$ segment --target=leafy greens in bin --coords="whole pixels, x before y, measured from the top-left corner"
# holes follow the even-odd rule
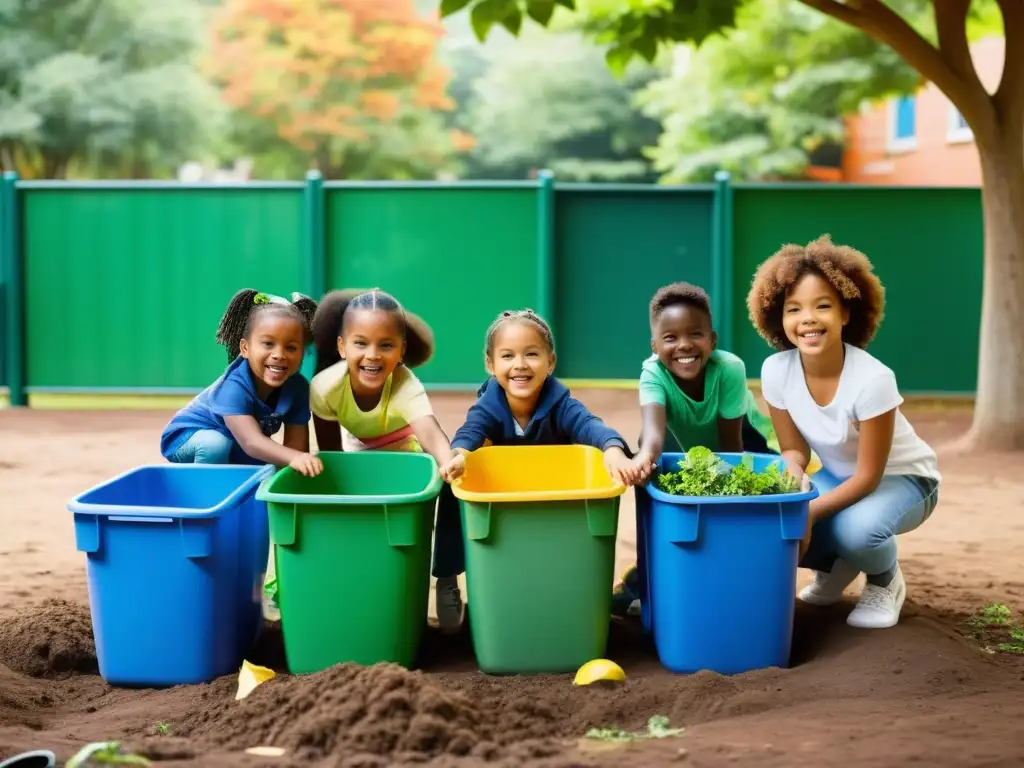
[[[780,469],[779,462],[773,462],[764,472],[755,472],[753,468],[753,455],[745,454],[738,465],[732,466],[704,446],[696,446],[687,451],[684,459],[678,462],[680,469],[675,472],[660,473],[656,478],[656,487],[668,494],[686,496],[750,496],[792,493],[798,492],[800,487],[798,480]]]

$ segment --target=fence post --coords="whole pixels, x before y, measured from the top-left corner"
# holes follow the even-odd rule
[[[715,324],[721,346],[726,350],[734,351],[733,321],[733,191],[730,174],[726,171],[718,171],[715,175],[715,186],[713,202],[712,245],[712,298]]]
[[[554,250],[555,220],[554,174],[546,169],[538,172],[537,224],[537,311],[549,324],[556,336],[554,312],[555,298],[555,254]]]
[[[306,289],[313,300],[319,301],[326,291],[327,272],[326,255],[326,224],[324,214],[324,198],[323,177],[319,171],[312,170],[307,173],[303,201],[303,246],[306,262]]]
[[[28,405],[25,389],[25,331],[23,261],[20,234],[20,216],[18,195],[16,186],[18,175],[13,171],[4,171],[0,191],[0,260],[4,265],[3,271],[6,275],[6,307],[4,343],[5,347],[6,374],[10,406],[24,406]]]

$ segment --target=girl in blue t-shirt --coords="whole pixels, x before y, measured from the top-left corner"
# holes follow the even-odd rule
[[[309,451],[309,384],[299,370],[310,335],[308,321],[298,306],[285,302],[270,301],[264,294],[256,294],[252,300],[270,302],[252,304],[238,342],[238,353],[221,376],[174,416],[164,430],[161,439],[161,454],[174,463],[240,464],[267,463],[280,467],[289,466],[306,476],[317,476],[323,469],[322,461]],[[284,425],[283,445],[271,438]]]

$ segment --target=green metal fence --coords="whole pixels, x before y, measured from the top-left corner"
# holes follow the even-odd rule
[[[224,367],[224,351],[213,342],[217,321],[232,293],[245,286],[281,294],[299,291],[318,297],[330,288],[381,286],[431,323],[437,338],[437,355],[419,373],[432,388],[475,388],[483,378],[482,341],[487,324],[503,309],[531,306],[551,320],[557,338],[560,377],[575,380],[634,380],[649,349],[647,302],[658,286],[680,279],[704,285],[711,294],[721,345],[743,356],[754,379],[768,350],[746,319],[745,297],[756,266],[785,242],[805,242],[825,232],[868,253],[887,288],[887,318],[872,350],[895,369],[905,391],[968,393],[974,391],[982,272],[982,222],[979,190],[970,188],[891,188],[838,185],[732,185],[723,173],[714,185],[669,186],[557,184],[546,172],[537,181],[481,183],[325,183],[314,173],[303,183],[258,183],[205,186],[139,182],[81,183],[19,181],[7,174],[0,189],[0,295],[5,329],[0,365],[13,404],[24,404],[26,394],[84,392],[189,393],[209,384]]]

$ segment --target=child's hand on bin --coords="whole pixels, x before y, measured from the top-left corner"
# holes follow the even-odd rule
[[[310,453],[302,453],[294,458],[289,464],[290,467],[301,474],[308,477],[314,477],[320,474],[323,470],[323,465],[322,460],[318,457]]]
[[[635,466],[635,462],[629,459],[620,446],[611,446],[604,451],[604,463],[607,471],[614,478],[627,485],[635,484],[634,478],[636,474]]]
[[[450,459],[443,465],[439,469],[441,476],[446,482],[450,483],[459,477],[462,476],[465,470],[465,455],[461,452],[455,451]]]

